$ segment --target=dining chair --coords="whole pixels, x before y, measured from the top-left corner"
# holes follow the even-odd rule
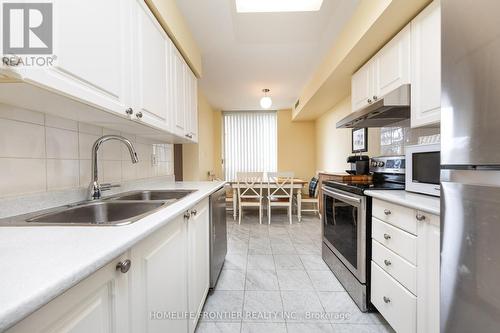
[[[259,207],[259,223],[262,224],[262,201],[263,197],[262,194],[262,187],[263,172],[238,172],[237,175],[238,208],[239,220],[239,224],[241,224],[242,212],[242,207]]]
[[[319,215],[319,211],[318,184],[319,181],[317,177],[312,177],[309,183],[309,185],[307,193],[302,193],[301,204],[301,212],[312,212],[318,215]],[[306,204],[310,204],[312,208],[304,209],[304,203]]]
[[[267,177],[268,183],[268,207],[267,211],[268,217],[268,224],[272,223],[271,222],[271,209],[273,206],[278,207],[288,207],[288,213],[290,224],[292,224],[292,215],[293,193],[293,186],[294,172],[270,172]]]

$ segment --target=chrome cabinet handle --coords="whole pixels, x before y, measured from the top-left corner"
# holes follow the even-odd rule
[[[190,219],[191,215],[189,211],[186,211],[184,215],[184,217],[186,220]]]
[[[420,221],[424,221],[426,218],[426,216],[422,214],[417,214],[416,217],[417,220]]]
[[[389,297],[384,296],[383,299],[384,302],[386,303],[390,303],[391,301]]]
[[[196,211],[198,210],[195,209],[191,210],[191,215],[195,215],[196,216],[198,212]]]
[[[133,109],[131,108],[127,108],[125,111],[127,115],[132,115],[133,113]]]
[[[373,100],[369,99],[366,101],[370,104],[373,102],[371,101]]]
[[[378,99],[378,98],[375,94],[373,97],[374,102],[375,101],[379,100]]]
[[[131,266],[131,260],[127,259],[127,260],[122,261],[117,264],[116,266],[116,270],[121,272],[122,273],[127,273],[129,270]]]
[[[384,264],[387,266],[390,266],[392,264],[390,260],[384,260]]]
[[[392,212],[388,209],[384,209],[384,214],[387,215],[387,216],[392,214]]]
[[[185,136],[191,139],[193,136],[190,132],[189,134],[185,134]]]
[[[392,238],[391,237],[389,234],[384,233],[384,239],[388,240]]]
[[[137,114],[136,112],[136,117],[139,119],[141,119],[143,116],[142,112],[138,112]]]

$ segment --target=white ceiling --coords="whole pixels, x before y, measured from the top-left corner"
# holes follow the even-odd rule
[[[324,0],[321,10],[316,12],[258,13],[236,13],[235,0],[176,0],[201,50],[203,65],[203,76],[200,81],[200,86],[212,106],[224,110],[260,110],[259,101],[263,88],[269,88],[273,103],[272,109],[291,108],[305,85],[338,35],[344,24],[351,16],[359,0]]]

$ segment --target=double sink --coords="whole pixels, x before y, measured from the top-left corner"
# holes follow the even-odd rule
[[[64,206],[11,218],[0,220],[0,225],[21,225],[28,226],[41,225],[86,226],[123,225],[132,223],[191,194],[194,190],[147,190],[145,191],[135,191],[118,194],[101,200],[93,201],[87,201],[71,205]]]

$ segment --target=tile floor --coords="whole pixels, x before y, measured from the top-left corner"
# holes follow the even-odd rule
[[[372,313],[368,314],[360,312],[355,304],[321,258],[321,235],[319,219],[310,215],[304,217],[301,224],[296,221],[290,226],[285,212],[282,214],[273,212],[273,219],[271,225],[258,223],[258,214],[251,211],[245,213],[241,226],[234,222],[228,214],[228,252],[224,266],[215,289],[208,297],[196,333],[216,332],[227,333],[245,332],[265,333],[366,332],[393,332],[380,315]]]

